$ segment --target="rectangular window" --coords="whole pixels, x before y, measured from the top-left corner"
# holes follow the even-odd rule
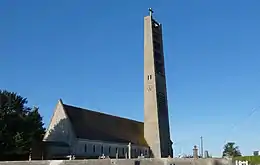
[[[101,147],[101,154],[105,153],[104,152],[104,149],[102,145]]]
[[[93,145],[93,150],[94,154],[96,150],[96,146],[94,145]]]
[[[148,80],[151,80],[152,79],[152,75],[148,75]]]
[[[85,143],[84,150],[86,153],[87,151],[87,145]]]
[[[109,145],[108,152],[109,154],[111,151],[111,147]]]

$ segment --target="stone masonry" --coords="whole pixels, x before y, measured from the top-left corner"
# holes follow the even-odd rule
[[[28,161],[0,162],[0,165],[233,165],[231,160],[223,159],[188,159],[178,158],[170,159],[165,158],[161,159],[106,159],[100,160],[102,159],[96,160],[98,159],[86,160],[65,160],[35,161]]]

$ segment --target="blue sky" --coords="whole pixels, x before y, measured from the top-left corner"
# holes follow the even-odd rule
[[[216,156],[220,155],[225,142],[229,140],[235,141],[240,147],[243,154],[251,155],[253,151],[260,149],[260,123],[259,119],[260,93],[260,51],[259,46],[260,30],[260,0],[243,1],[239,0],[220,0],[216,1],[202,0],[144,0],[140,1],[102,0],[89,1],[83,0],[72,1],[68,0],[47,0],[43,1],[27,0],[0,0],[0,68],[2,72],[0,80],[0,88],[16,92],[29,99],[29,104],[39,106],[45,123],[48,124],[58,99],[62,98],[64,103],[71,104],[111,114],[143,121],[143,17],[147,15],[149,7],[153,7],[156,19],[163,24],[164,43],[172,140],[176,142],[175,149],[177,153],[183,152],[188,154],[192,153],[192,145],[199,144],[200,136],[204,136],[204,146],[211,154]]]

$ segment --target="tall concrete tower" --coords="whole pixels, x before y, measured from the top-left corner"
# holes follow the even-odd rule
[[[162,25],[153,19],[153,13],[152,9],[149,9],[151,15],[144,17],[144,135],[147,142],[150,147],[151,151],[151,155],[156,158],[172,156],[172,143],[170,139],[169,117],[168,112],[166,81],[164,61],[163,45],[162,34]]]

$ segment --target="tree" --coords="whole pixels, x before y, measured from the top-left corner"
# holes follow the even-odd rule
[[[223,153],[223,157],[227,156],[228,157],[236,157],[241,156],[241,153],[238,146],[236,146],[234,142],[228,142],[224,147]]]
[[[39,113],[39,109],[36,107],[31,108],[26,105],[28,103],[27,99],[21,96],[16,93],[4,90],[0,90],[0,157],[3,158],[9,157],[13,155],[21,155],[28,154],[34,142],[41,141],[45,130],[43,126],[42,118]]]

